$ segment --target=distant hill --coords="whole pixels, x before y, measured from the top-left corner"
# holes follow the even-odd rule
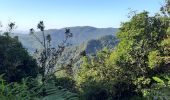
[[[114,35],[106,35],[98,39],[93,39],[88,41],[86,45],[86,49],[85,47],[86,54],[95,54],[96,52],[101,50],[105,48],[111,49],[115,49],[113,48],[117,45],[118,41],[115,37]]]
[[[118,30],[117,28],[97,28],[89,26],[78,26],[76,27],[67,27],[70,28],[70,29],[73,34],[73,38],[69,41],[74,45],[72,46],[83,44],[81,43],[86,42],[93,39],[98,39],[106,35],[113,35],[113,37]],[[41,48],[40,44],[35,40],[35,38],[28,34],[14,34],[18,36],[19,36],[19,40],[22,42],[23,46],[29,50],[31,52],[35,51],[36,48]],[[50,34],[52,38],[52,46],[54,46],[54,47],[58,45],[64,38],[64,34],[65,28],[61,28],[63,29],[53,29],[45,30],[45,34]],[[35,33],[41,38],[42,37],[40,33],[40,32]],[[92,41],[90,42],[92,42],[96,41],[94,40]]]

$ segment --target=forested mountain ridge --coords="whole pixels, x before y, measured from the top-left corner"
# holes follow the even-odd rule
[[[115,33],[119,30],[116,28],[97,28],[89,26],[78,26],[76,27],[68,27],[71,31],[73,33],[73,37],[70,40],[70,42],[74,45],[78,45],[84,42],[86,42],[92,39],[97,39],[102,37],[106,35],[115,35]],[[13,35],[18,35],[19,39],[25,48],[26,48],[30,51],[32,52],[35,51],[35,48],[41,48],[40,43],[37,42],[35,38],[28,34],[15,34]],[[64,32],[65,28],[61,28],[63,29],[53,29],[45,30],[45,35],[50,34],[53,41],[52,42],[52,46],[56,47],[57,45],[63,41],[64,37]],[[40,32],[35,33],[38,34],[38,37],[42,38],[42,34],[41,36]]]

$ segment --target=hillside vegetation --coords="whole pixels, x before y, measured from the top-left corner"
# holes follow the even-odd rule
[[[3,32],[0,36],[0,100],[170,100],[170,0],[166,0],[166,3],[163,5],[158,13],[152,16],[146,11],[139,13],[131,13],[129,21],[123,23],[115,35],[111,33],[116,31],[112,28],[106,29],[99,29],[92,27],[72,27],[58,30],[45,30],[45,25],[43,21],[41,21],[36,25],[40,32],[36,32],[32,27],[30,30],[30,35],[17,36],[12,32],[16,25],[13,22],[9,23],[7,32]],[[82,32],[84,34],[76,33],[78,32]],[[56,31],[58,34],[52,33]],[[27,46],[27,49],[23,48]]]

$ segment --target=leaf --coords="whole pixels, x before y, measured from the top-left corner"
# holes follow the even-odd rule
[[[158,77],[152,77],[153,79],[154,80],[159,83],[162,84],[164,84],[164,81]]]

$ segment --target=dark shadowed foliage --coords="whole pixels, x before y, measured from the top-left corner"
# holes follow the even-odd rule
[[[28,52],[24,49],[22,45],[18,40],[17,38],[12,38],[9,36],[4,35],[2,36],[1,34],[0,39],[0,74],[4,74],[4,77],[7,82],[20,82],[22,78],[31,77],[36,77],[38,72],[38,68],[35,60],[30,56],[29,56]]]

